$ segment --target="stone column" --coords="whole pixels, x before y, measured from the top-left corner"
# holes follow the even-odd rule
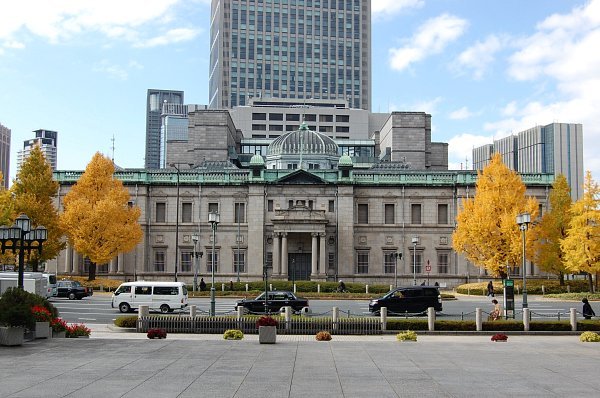
[[[71,245],[67,244],[65,252],[65,261],[63,271],[65,274],[69,274],[72,266],[73,256],[73,250]]]
[[[280,234],[278,233],[274,233],[273,238],[273,255],[272,259],[273,263],[273,273],[280,275],[281,275],[280,249]]]
[[[288,249],[287,234],[288,233],[284,232],[280,235],[282,235],[281,254],[281,263],[282,275],[287,276],[288,276]]]
[[[117,272],[122,274],[124,271],[124,255],[123,253],[119,253],[117,257]]]
[[[319,235],[318,233],[312,233],[312,242],[311,263],[311,275],[315,277],[318,273],[318,243],[317,239]]]
[[[79,266],[80,257],[79,253],[75,250],[73,250],[73,262],[71,263],[71,267],[70,274],[75,274],[78,272]]]
[[[109,265],[109,272],[110,274],[114,274],[116,271],[116,264],[117,258],[114,258],[110,260]]]
[[[324,276],[325,274],[326,276],[327,268],[326,243],[326,235],[327,234],[324,233],[320,234],[320,238],[319,265],[320,263],[319,269],[319,273]]]

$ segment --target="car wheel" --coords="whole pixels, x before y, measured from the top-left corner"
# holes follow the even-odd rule
[[[68,294],[68,299],[70,300],[74,300],[76,297],[75,293],[72,293],[72,292]]]
[[[119,309],[121,313],[126,313],[130,311],[131,309],[128,303],[123,303],[119,304]]]
[[[160,312],[164,314],[169,312],[170,311],[170,307],[168,305],[164,304],[160,306]]]

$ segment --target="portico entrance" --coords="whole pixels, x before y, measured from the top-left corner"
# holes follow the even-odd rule
[[[293,282],[300,280],[310,280],[311,270],[311,253],[288,253],[288,263],[289,267],[288,274],[288,280]]]

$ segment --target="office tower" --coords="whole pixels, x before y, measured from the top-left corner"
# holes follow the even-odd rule
[[[35,138],[24,141],[23,148],[22,150],[18,151],[17,158],[17,173],[18,173],[23,163],[28,157],[31,151],[35,145],[39,145],[39,146],[47,161],[53,170],[57,170],[57,132],[43,129],[33,131],[35,134]]]
[[[342,99],[348,102],[349,107],[371,110],[371,0],[212,0],[211,15],[211,45],[209,79],[209,105],[211,109],[226,109],[247,104],[250,98],[330,99]]]
[[[164,103],[175,105],[183,105],[184,101],[184,91],[163,90],[149,89],[147,93],[146,128],[145,168],[157,169],[161,167],[160,163],[161,145],[162,147],[161,138],[162,110]]]
[[[2,173],[3,181],[3,186],[8,189],[9,177],[10,153],[11,130],[0,123],[0,172]]]
[[[512,169],[522,173],[530,174],[537,173],[544,173],[556,175],[562,174],[566,177],[571,189],[571,196],[573,200],[579,199],[583,194],[583,136],[581,124],[563,123],[554,123],[544,126],[536,126],[513,135],[494,141],[493,145],[488,144],[478,148],[473,148],[473,169],[482,169],[489,161],[493,153],[500,153],[505,164]]]

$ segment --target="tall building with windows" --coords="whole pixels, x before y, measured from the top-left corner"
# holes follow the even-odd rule
[[[147,93],[146,122],[146,136],[145,159],[145,168],[154,169],[161,168],[161,148],[164,148],[161,131],[163,112],[163,104],[166,103],[173,107],[184,104],[184,91],[165,90],[149,89]]]
[[[0,172],[2,173],[3,181],[3,186],[8,189],[9,178],[10,152],[11,130],[0,123]]]
[[[24,141],[23,148],[22,150],[18,151],[17,158],[17,173],[18,173],[23,163],[29,156],[35,145],[39,145],[47,161],[53,170],[57,170],[57,132],[43,129],[34,130],[35,138]]]
[[[209,105],[211,109],[225,109],[247,104],[250,98],[271,98],[347,100],[351,108],[371,109],[371,0],[212,0],[209,84]]]

